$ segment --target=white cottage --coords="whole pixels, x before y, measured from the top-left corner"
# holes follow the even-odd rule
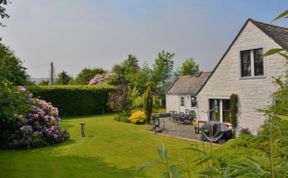
[[[168,112],[172,111],[176,111],[177,113],[182,112],[184,113],[187,110],[193,110],[197,111],[198,104],[197,101],[197,94],[200,90],[207,80],[211,73],[212,72],[201,72],[197,74],[192,76],[181,76],[176,79],[172,84],[166,94],[166,109]]]
[[[263,57],[263,54],[270,49],[277,48],[288,48],[288,29],[281,27],[263,23],[250,19],[248,19],[213,71],[208,79],[197,94],[198,108],[198,119],[203,120],[217,120],[221,122],[229,121],[230,103],[230,97],[233,93],[237,94],[239,99],[238,104],[238,113],[237,118],[238,126],[237,130],[243,128],[247,128],[254,134],[256,134],[259,127],[265,120],[264,114],[257,111],[268,105],[272,100],[271,95],[276,89],[273,77],[278,77],[284,74],[286,69],[286,60],[282,57],[278,55]],[[210,110],[215,110],[208,114],[206,112]],[[176,98],[174,102],[178,102]]]

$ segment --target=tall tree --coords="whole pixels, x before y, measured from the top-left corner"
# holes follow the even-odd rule
[[[131,77],[131,75],[135,74],[139,69],[139,61],[136,56],[129,54],[127,59],[123,62],[120,64],[118,64],[114,65],[112,71],[119,75],[125,76],[127,78]]]
[[[182,64],[180,68],[177,73],[177,75],[183,76],[186,75],[193,75],[199,72],[199,65],[195,62],[193,58],[188,58],[190,59],[186,59]]]
[[[174,64],[173,58],[175,54],[173,53],[162,51],[159,53],[158,54],[158,58],[155,59],[155,63],[153,65],[152,79],[153,85],[153,91],[157,93],[156,94],[162,98],[162,101],[164,101],[165,97],[165,91],[168,85],[170,79],[172,75],[172,72]]]
[[[83,68],[85,69],[82,69],[80,73],[77,76],[74,82],[73,83],[73,84],[86,85],[87,85],[92,78],[96,76],[95,75],[104,73],[105,71],[104,69],[100,68],[96,68],[92,69],[88,68]]]
[[[176,55],[173,53],[168,52],[164,51],[160,51],[162,52],[158,53],[158,57],[155,59],[155,63],[153,64],[152,81],[153,85],[152,86],[152,90],[155,94],[159,96],[162,102],[161,101],[162,108],[165,104],[165,93],[168,87],[169,87],[170,81],[169,81],[171,78],[174,65],[173,57]]]
[[[167,52],[163,51],[160,51],[162,52],[158,53],[158,58],[155,59],[155,63],[153,66],[153,74],[152,78],[153,80],[156,84],[165,83],[165,81],[171,77],[171,73],[173,69],[174,63],[173,58],[175,55],[176,54]]]
[[[137,75],[140,69],[139,65],[139,61],[136,56],[129,54],[127,59],[124,60],[121,64],[117,64],[113,66],[112,71],[122,78],[123,79],[122,82],[127,84],[130,86],[135,87],[134,83],[136,75]]]
[[[66,85],[70,84],[70,82],[72,79],[73,78],[66,73],[68,72],[63,71],[62,72],[58,74],[56,79],[55,84],[62,85]]]
[[[147,84],[151,81],[152,75],[152,71],[149,67],[147,63],[144,63],[139,69],[139,70],[132,75],[130,77],[130,85],[131,87],[135,87],[138,91],[140,95],[142,95],[147,87]]]

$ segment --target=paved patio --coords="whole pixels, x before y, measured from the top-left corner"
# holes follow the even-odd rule
[[[190,139],[196,140],[200,140],[200,136],[199,134],[195,134],[194,127],[195,126],[190,125],[186,124],[188,125],[181,124],[174,122],[168,118],[160,118],[160,126],[163,130],[162,134],[163,134],[180,137]]]

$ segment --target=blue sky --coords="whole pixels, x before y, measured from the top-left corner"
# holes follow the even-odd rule
[[[74,76],[84,67],[101,67],[109,70],[113,65],[122,61],[130,54],[134,54],[140,59],[141,63],[146,62],[151,65],[160,50],[164,50],[175,53],[175,69],[187,58],[193,57],[202,70],[212,70],[248,17],[268,23],[277,15],[288,8],[288,2],[283,0],[183,0],[179,1],[173,0],[67,0],[56,1],[38,0],[13,0],[8,9],[11,18],[5,21],[7,28],[0,28],[0,34],[3,38],[3,43],[8,45],[14,50],[16,55],[22,59],[31,77],[47,77],[49,73],[49,62],[54,61],[57,72],[66,71]],[[275,22],[275,24],[284,26],[288,23],[284,21]]]

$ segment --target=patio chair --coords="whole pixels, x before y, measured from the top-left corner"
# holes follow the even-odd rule
[[[176,120],[178,124],[182,124],[185,123],[186,115],[185,116],[184,112],[179,112],[179,113],[176,118]]]
[[[177,111],[170,111],[169,114],[170,112],[170,116],[169,121],[176,121],[176,119]]]
[[[191,124],[197,117],[195,110],[191,110],[189,114],[189,120]]]

